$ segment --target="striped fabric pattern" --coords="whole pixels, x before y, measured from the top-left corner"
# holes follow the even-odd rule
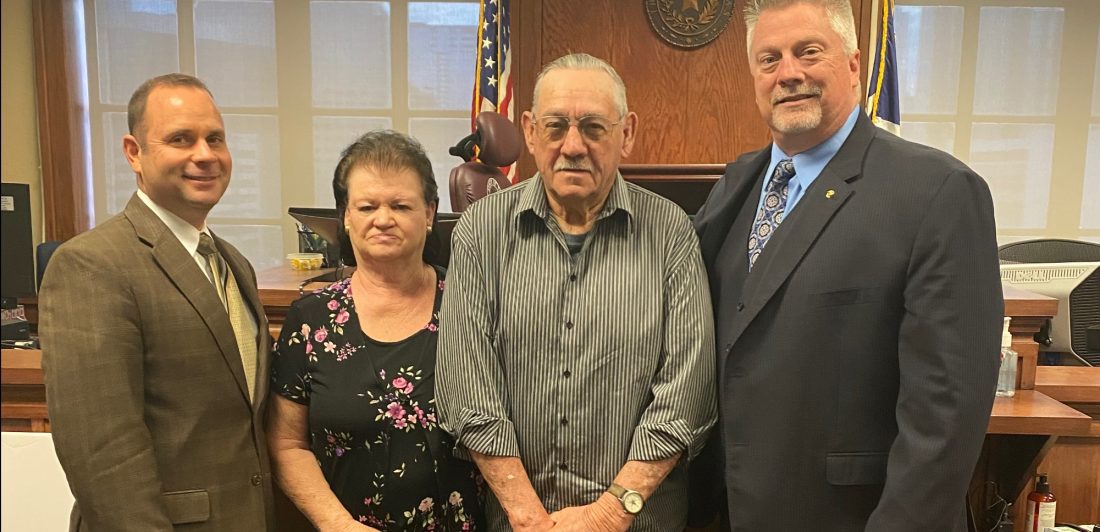
[[[481,200],[464,213],[453,234],[450,268],[442,307],[437,368],[437,403],[444,424],[456,437],[460,457],[469,449],[491,455],[520,457],[547,511],[589,503],[600,496],[627,460],[659,460],[682,453],[685,458],[696,455],[716,418],[713,331],[710,295],[696,237],[686,214],[673,203],[617,177],[605,206],[579,253],[570,256],[564,238],[549,209],[539,175]],[[687,509],[685,460],[670,474],[635,521],[634,530],[682,530]],[[508,529],[506,517],[492,496],[487,506],[491,530]]]

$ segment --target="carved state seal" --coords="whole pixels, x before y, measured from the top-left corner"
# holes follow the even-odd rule
[[[725,30],[733,14],[734,0],[644,0],[648,20],[653,28],[664,40],[673,45],[684,48],[695,48],[709,43]]]

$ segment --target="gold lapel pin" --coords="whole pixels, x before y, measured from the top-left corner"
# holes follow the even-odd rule
[[[831,189],[830,189],[826,192],[825,196],[827,199],[831,199],[835,194],[835,190]]]

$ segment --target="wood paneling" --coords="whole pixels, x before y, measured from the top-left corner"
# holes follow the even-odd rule
[[[751,76],[748,69],[743,18],[744,0],[735,1],[734,15],[725,31],[709,44],[688,51],[665,43],[648,24],[643,0],[526,0],[514,4],[516,28],[512,41],[521,70],[517,70],[515,88],[516,115],[530,108],[535,77],[543,64],[571,52],[585,52],[608,61],[619,72],[627,88],[629,107],[639,115],[639,132],[632,156],[623,163],[638,165],[726,164],[745,152],[763,147],[771,138],[756,109]],[[864,63],[867,57],[866,32],[870,18],[870,0],[852,0]],[[518,175],[524,179],[536,172],[533,160],[525,152],[519,162]]]
[[[83,43],[77,36],[83,37],[83,3],[63,0],[41,0],[33,3],[32,16],[34,31],[39,141],[41,156],[45,227],[44,240],[66,240],[90,228],[91,214],[89,207],[90,188],[88,112],[84,70]]]
[[[1063,437],[1058,439],[1035,472],[1047,474],[1053,492],[1058,499],[1057,514],[1057,521],[1077,524],[1100,523],[1100,481],[1096,475],[1100,470],[1100,438],[1093,437],[1087,438]],[[1034,488],[1033,480],[1023,492],[1024,496],[1018,502],[1021,518],[1026,494]],[[1093,424],[1100,425],[1100,421]],[[1023,522],[1022,518],[1016,522]]]

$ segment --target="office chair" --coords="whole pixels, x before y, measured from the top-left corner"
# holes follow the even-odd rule
[[[36,249],[36,270],[37,278],[36,289],[40,289],[44,273],[47,265],[52,255],[60,245],[62,241],[46,241],[39,244]]]
[[[463,211],[473,202],[497,190],[507,187],[510,183],[498,167],[511,165],[518,159],[523,141],[515,125],[504,116],[494,112],[487,111],[478,114],[475,132],[459,141],[454,147],[450,148],[449,153],[462,158],[465,162],[452,170],[449,177],[449,183],[452,212],[458,213]]]
[[[1072,262],[1089,262],[1100,261],[1100,244],[1062,239],[1034,239],[1001,245],[998,249],[998,255],[1001,263],[1049,263]]]

